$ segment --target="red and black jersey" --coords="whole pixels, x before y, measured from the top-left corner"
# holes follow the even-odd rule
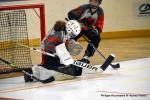
[[[47,33],[49,34],[44,38],[42,42],[42,46],[44,50],[44,51],[54,53],[56,52],[55,49],[56,46],[62,43],[63,43],[64,37],[65,37],[65,33],[62,31],[56,31],[58,32],[52,31],[51,33]]]
[[[69,19],[73,19],[77,20],[83,25],[82,29],[85,28],[89,28],[93,27],[97,29],[98,29],[99,32],[102,32],[103,28],[104,20],[104,13],[102,8],[100,7],[99,6],[95,12],[92,12],[91,9],[91,4],[86,4],[79,6],[79,7],[72,10],[68,13],[68,17]]]

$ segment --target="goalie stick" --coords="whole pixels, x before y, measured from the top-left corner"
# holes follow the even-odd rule
[[[88,64],[80,61],[73,61],[75,62],[71,65],[74,65],[78,67],[85,68],[95,71],[99,72],[104,71],[105,71],[106,68],[111,64],[115,57],[112,53],[110,56],[109,54],[109,56],[105,61],[103,64],[98,67],[97,67],[93,65]],[[39,52],[46,55],[54,57],[56,57],[58,56],[44,51],[42,51],[38,49],[24,45],[20,44],[17,45],[19,45],[30,49],[34,51]]]
[[[73,65],[83,68],[86,68],[99,72],[105,71],[107,67],[111,64],[115,57],[112,53],[110,56],[109,54],[109,56],[105,61],[103,64],[98,67],[96,67],[93,65],[88,64],[80,61],[74,61]]]
[[[27,72],[24,70],[22,70],[23,73],[31,77],[31,78],[36,80],[40,82],[46,84],[44,83],[48,83],[54,81],[54,77],[52,76],[47,79],[43,80],[40,79]],[[18,68],[21,69],[14,64],[15,63],[11,63],[7,61],[0,57],[0,61],[1,61],[8,65],[12,68]]]

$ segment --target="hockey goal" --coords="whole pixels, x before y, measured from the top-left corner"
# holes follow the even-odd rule
[[[45,17],[44,4],[42,3],[33,3],[31,4],[18,4],[4,5],[0,5],[0,57],[6,60],[11,63],[15,64],[15,65],[20,68],[12,68],[8,65],[6,64],[2,61],[0,61],[0,74],[14,72],[20,71],[23,69],[27,69],[31,67],[32,67],[32,61],[30,51],[31,53],[30,49],[23,47],[22,47],[17,44],[29,45],[27,46],[31,45],[30,42],[30,40],[32,40],[36,38],[40,40],[40,41],[44,38],[45,34]],[[33,30],[39,31],[39,33],[32,33],[32,29]],[[34,13],[34,16],[31,16],[31,13]],[[33,27],[31,29],[31,25],[35,27]],[[36,44],[38,44],[37,41]],[[34,20],[37,19],[39,20]]]

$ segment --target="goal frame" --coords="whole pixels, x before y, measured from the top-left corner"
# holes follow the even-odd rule
[[[0,10],[10,10],[25,9],[33,9],[38,8],[39,12],[39,17],[40,15],[39,19],[40,17],[40,29],[41,41],[42,41],[46,34],[45,18],[45,7],[44,3],[36,3],[28,4],[30,3],[26,4],[21,4],[7,5],[0,5]],[[45,59],[44,61],[44,55],[42,55],[42,62],[40,63],[44,63]]]

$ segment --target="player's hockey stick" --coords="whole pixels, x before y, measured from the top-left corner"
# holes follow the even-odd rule
[[[40,79],[27,72],[24,70],[22,70],[23,73],[31,77],[31,78],[36,80],[42,83],[48,83],[54,81],[54,77],[52,76],[47,79],[43,80]],[[14,64],[15,63],[11,63],[7,61],[0,57],[0,61],[1,61],[8,65],[12,68],[18,68],[21,69]]]
[[[73,65],[83,68],[87,68],[94,71],[99,71],[100,72],[105,70],[109,65],[109,63],[110,65],[113,60],[114,60],[115,56],[113,54],[109,55],[109,56],[105,61],[102,66],[97,67],[93,65],[88,64],[80,61],[73,61],[75,62],[71,65]],[[54,57],[56,57],[56,55],[43,51],[40,50],[35,48],[20,44],[17,45],[19,45],[30,49],[34,51],[39,52],[46,55]]]
[[[84,34],[82,35],[85,40],[94,48],[96,52],[106,60],[107,58],[92,44],[94,43],[90,43],[92,42],[88,39],[87,38]],[[109,64],[114,68],[120,68],[120,64],[118,63],[116,64]]]

